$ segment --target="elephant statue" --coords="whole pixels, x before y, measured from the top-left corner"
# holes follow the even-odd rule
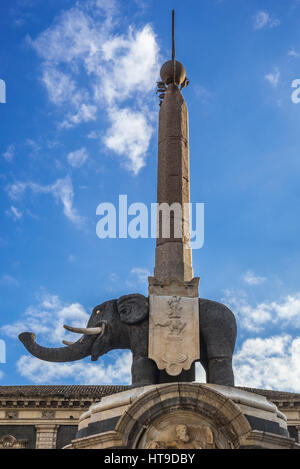
[[[75,328],[68,326],[63,326],[69,331],[82,334],[81,338],[73,343],[64,341],[65,347],[53,348],[42,347],[36,343],[36,338],[33,333],[27,332],[20,334],[19,338],[29,352],[34,356],[40,359],[51,362],[71,362],[90,356],[92,361],[97,361],[99,357],[114,349],[130,349],[133,357],[132,368],[132,386],[138,386],[176,381],[190,382],[195,380],[195,365],[188,371],[184,371],[178,376],[170,376],[164,371],[160,371],[153,360],[148,358],[149,302],[147,297],[139,294],[123,296],[116,300],[107,301],[94,308],[91,315],[86,328]],[[232,367],[232,357],[234,349],[237,329],[234,315],[225,305],[205,299],[199,299],[200,349],[200,361],[206,372],[207,382],[229,386],[234,386],[234,379]]]

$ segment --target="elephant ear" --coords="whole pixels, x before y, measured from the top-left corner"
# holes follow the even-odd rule
[[[120,297],[117,301],[117,305],[120,316],[121,321],[129,325],[138,323],[146,319],[149,313],[149,305],[148,298],[142,295],[138,294],[128,295]]]

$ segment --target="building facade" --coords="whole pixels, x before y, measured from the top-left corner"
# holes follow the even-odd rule
[[[100,401],[102,397],[116,393],[127,388],[120,386],[74,386],[0,386],[0,449],[61,449],[72,441],[77,433],[78,421],[81,414],[87,410],[94,403]]]
[[[70,444],[75,438],[78,427],[79,417],[90,408],[93,403],[100,402],[102,398],[129,389],[129,386],[93,386],[73,385],[71,386],[0,386],[0,449],[61,449]],[[264,396],[271,402],[275,404],[282,413],[286,415],[290,436],[300,443],[300,394],[277,391],[272,391],[256,389],[242,388],[241,389]]]

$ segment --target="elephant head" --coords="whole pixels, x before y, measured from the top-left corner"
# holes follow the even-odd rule
[[[82,334],[82,337],[77,341],[73,343],[64,341],[65,347],[53,348],[46,348],[37,344],[35,334],[28,332],[20,334],[19,338],[29,352],[34,356],[40,359],[51,362],[67,362],[79,360],[90,355],[92,360],[95,361],[101,356],[111,350],[116,349],[131,349],[130,336],[130,329],[147,318],[149,313],[148,299],[142,295],[135,294],[133,295],[127,295],[115,300],[108,301],[94,308],[86,328],[76,328],[64,325],[64,327],[69,331]]]

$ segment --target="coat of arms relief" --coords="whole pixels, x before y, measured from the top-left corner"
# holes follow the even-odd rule
[[[199,326],[199,312],[198,299],[178,296],[162,296],[150,295],[149,347],[149,358],[153,359],[160,370],[165,370],[170,376],[177,376],[184,370],[189,370],[195,360],[200,359]]]

